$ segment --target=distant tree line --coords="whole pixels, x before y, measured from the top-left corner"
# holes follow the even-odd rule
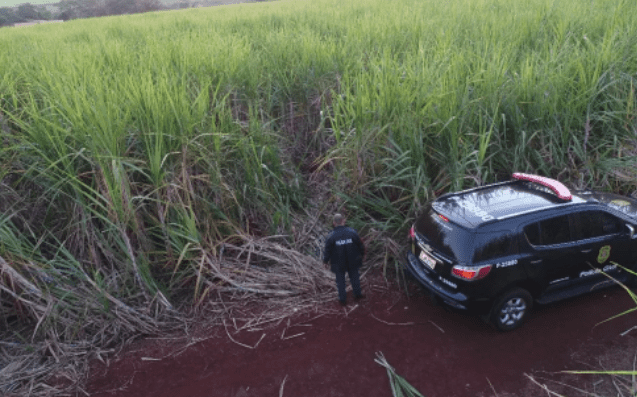
[[[28,3],[22,4],[16,7],[0,7],[0,26],[9,26],[16,23],[27,22],[35,20],[65,20],[113,15],[140,13],[165,9],[159,0],[62,0],[58,3],[53,5],[58,10],[53,12],[46,6],[39,6]]]
[[[60,10],[59,19],[67,20],[71,19],[127,14],[141,13],[146,12],[160,10],[164,8],[159,0],[62,0],[59,4]]]
[[[0,7],[0,26],[12,25],[15,23],[25,22],[33,20],[51,20],[55,16],[44,6],[35,6],[29,3],[25,3],[13,8],[9,7]]]
[[[217,5],[226,3],[252,1],[258,2],[267,0],[176,0],[166,6],[159,0],[60,0],[59,2],[48,6],[25,3],[15,7],[0,7],[0,26],[10,26],[14,24],[36,20],[64,20],[126,14],[130,14],[161,10],[186,8]]]

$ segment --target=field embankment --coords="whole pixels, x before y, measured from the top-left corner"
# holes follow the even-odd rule
[[[0,31],[0,281],[4,338],[0,388],[5,393],[52,394],[49,384],[63,389],[63,378],[46,378],[64,372],[73,386],[83,383],[85,358],[109,351],[127,338],[187,324],[184,306],[212,311],[220,321],[231,314],[233,300],[267,301],[273,318],[293,307],[308,307],[331,295],[331,282],[316,258],[330,210],[343,210],[366,238],[372,254],[393,266],[403,229],[417,207],[441,192],[506,178],[512,170],[534,172],[558,178],[572,185],[630,193],[637,188],[637,127],[635,99],[637,76],[637,8],[628,0],[595,0],[583,2],[485,0],[448,2],[412,0],[379,1],[319,0],[248,4],[77,21]]]

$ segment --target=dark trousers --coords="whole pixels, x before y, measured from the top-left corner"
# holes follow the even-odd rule
[[[339,299],[340,301],[345,302],[346,298],[345,273],[348,273],[350,281],[355,296],[360,296],[361,292],[359,272],[357,267],[352,267],[341,271],[336,271],[335,273]]]

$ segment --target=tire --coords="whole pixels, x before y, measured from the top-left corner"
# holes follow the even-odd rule
[[[529,292],[521,288],[515,288],[501,295],[495,302],[490,313],[490,323],[496,328],[501,331],[511,331],[520,327],[523,323],[532,307],[533,301]]]

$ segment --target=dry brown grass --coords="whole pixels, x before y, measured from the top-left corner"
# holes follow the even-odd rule
[[[35,264],[13,262],[0,258],[0,290],[3,300],[12,304],[4,306],[5,325],[0,344],[0,391],[7,396],[59,396],[84,394],[91,360],[96,359],[105,363],[126,345],[143,336],[159,336],[191,341],[187,346],[199,340],[190,332],[197,327],[217,328],[229,336],[242,330],[258,330],[279,324],[286,318],[304,312],[322,312],[330,308],[323,303],[335,299],[333,275],[322,266],[320,254],[326,229],[317,216],[295,220],[296,236],[254,237],[240,234],[227,238],[213,250],[201,250],[198,255],[197,282],[195,303],[173,309],[158,295],[148,299],[141,293],[125,302],[103,290],[87,273],[79,280],[65,283],[66,295],[82,300],[82,306],[74,306],[69,299],[62,299],[47,289],[46,276]],[[380,263],[387,254],[378,251],[369,262]],[[366,238],[381,238],[377,231]],[[8,324],[6,317],[15,320]]]

